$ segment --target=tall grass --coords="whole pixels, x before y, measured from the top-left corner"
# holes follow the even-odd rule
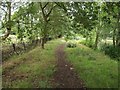
[[[95,51],[83,45],[79,45],[75,48],[66,48],[66,50],[65,50],[67,54],[68,60],[73,64],[75,69],[79,76],[84,82],[88,88],[117,88],[118,86],[118,62],[114,60],[112,60],[107,56],[102,53]]]

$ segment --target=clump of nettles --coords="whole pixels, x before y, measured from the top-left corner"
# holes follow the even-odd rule
[[[76,43],[72,42],[68,42],[67,45],[67,47],[71,48],[75,48],[77,46]]]

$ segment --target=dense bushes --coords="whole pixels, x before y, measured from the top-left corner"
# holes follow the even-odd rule
[[[94,44],[93,43],[95,42],[91,41],[88,41],[88,42],[84,40],[79,43],[87,46],[91,48],[93,48]]]
[[[105,44],[101,43],[100,45],[99,43],[98,49],[106,54],[106,55],[110,56],[110,58],[118,60],[120,60],[120,47],[114,47],[113,45],[109,44]],[[87,42],[84,40],[79,43],[82,44],[83,44],[91,48],[94,48],[94,43],[91,41]]]
[[[104,44],[101,48],[100,50],[104,52],[105,54],[110,56],[112,58],[118,60],[120,60],[120,47],[115,47],[112,45],[106,45]]]
[[[72,48],[76,47],[76,43],[70,42],[68,42],[67,45],[67,47]]]

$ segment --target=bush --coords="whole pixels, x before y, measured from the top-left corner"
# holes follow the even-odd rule
[[[84,39],[84,41],[82,41],[79,43],[87,46],[91,48],[93,48],[93,44],[94,46],[93,41],[88,41],[87,43]]]
[[[76,43],[70,42],[68,42],[67,45],[67,47],[71,48],[75,48],[77,46]]]
[[[105,54],[110,56],[111,58],[115,59],[120,60],[120,47],[115,47],[112,45],[106,45],[104,44],[101,49],[101,52],[102,50]]]

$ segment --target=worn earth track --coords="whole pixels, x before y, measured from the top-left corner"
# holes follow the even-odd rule
[[[57,83],[57,86],[54,88],[82,88],[80,89],[85,90],[86,89],[84,83],[83,85],[83,81],[78,78],[77,74],[76,74],[72,65],[72,64],[69,63],[66,59],[66,55],[64,50],[65,46],[65,44],[60,45],[58,48],[57,48],[55,52],[57,61],[57,66],[56,67],[57,69],[55,73],[54,74],[54,83]]]

